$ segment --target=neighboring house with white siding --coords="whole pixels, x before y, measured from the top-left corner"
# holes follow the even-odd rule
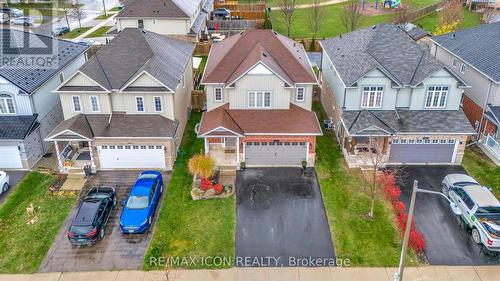
[[[335,130],[349,167],[360,167],[373,165],[373,152],[383,156],[383,164],[460,164],[463,157],[467,137],[474,133],[460,107],[463,90],[468,87],[466,83],[440,62],[431,56],[427,50],[419,45],[397,26],[392,24],[380,24],[319,42],[323,49],[321,72],[321,82],[322,86],[321,101],[330,119],[329,123]],[[379,151],[369,151],[374,147]]]
[[[214,157],[218,166],[238,170],[242,161],[247,166],[300,166],[306,163],[312,167],[315,162],[315,153],[316,137],[322,133],[315,113],[311,111],[313,91],[313,86],[318,83],[303,46],[290,39],[271,30],[247,30],[213,45],[209,55],[204,75],[201,82],[205,87],[207,99],[207,108],[197,129],[198,137],[203,138],[205,143],[205,153]]]
[[[182,39],[186,39],[190,41],[197,41],[204,36],[206,29],[206,22],[210,13],[213,9],[214,0],[149,0],[145,1],[141,0],[131,0],[126,2],[124,7],[115,18],[116,22],[116,27],[118,32],[126,28],[138,28],[164,35],[170,35]]]
[[[486,144],[488,136],[492,138],[489,143],[494,146],[493,151],[489,151],[492,147],[486,145],[486,152],[496,163],[500,165],[500,145],[493,143],[500,141],[499,129],[500,125],[500,21],[468,29],[461,30],[432,38],[431,53],[457,75],[467,82],[472,88],[466,88],[462,103],[462,107],[466,115],[478,134],[482,137],[481,144]]]
[[[9,50],[6,49],[7,43],[0,49],[2,58],[15,58],[20,60],[29,57],[37,57],[36,47],[53,45],[57,53],[58,63],[56,67],[35,66],[31,67],[21,66],[13,66],[3,62],[0,68],[0,169],[31,169],[46,152],[52,144],[42,141],[50,131],[63,121],[62,109],[59,99],[52,93],[62,81],[71,76],[79,67],[85,63],[87,46],[32,33],[8,29],[0,29],[0,41],[9,43],[13,48]],[[26,46],[27,42],[40,46]],[[19,55],[11,55],[14,48]],[[40,56],[47,56],[40,49]]]
[[[55,92],[60,96],[65,120],[47,136],[46,140],[55,142],[60,170],[64,173],[82,173],[84,167],[88,165],[94,170],[131,169],[140,169],[151,168],[171,171],[188,117],[192,90],[192,55],[195,45],[162,35],[137,29],[127,28],[118,34],[116,38],[98,52],[71,77],[66,80]]]

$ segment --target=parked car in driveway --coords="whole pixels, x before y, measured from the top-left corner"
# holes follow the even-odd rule
[[[12,24],[19,25],[23,25],[28,26],[33,24],[33,19],[31,17],[25,16],[20,16],[22,17],[17,17],[12,20],[11,21]]]
[[[474,186],[472,185],[480,186],[480,184],[473,178],[468,175],[464,174],[449,174],[443,179],[442,184],[442,193],[448,196],[448,193],[449,189],[455,186],[461,186],[459,187],[470,186]]]
[[[83,199],[79,207],[76,215],[72,222],[67,234],[69,241],[74,245],[88,245],[93,244],[104,238],[105,228],[111,214],[113,208],[116,204],[116,190],[112,187],[93,187]]]
[[[131,190],[127,199],[123,202],[124,206],[120,221],[120,228],[124,234],[137,233],[143,233],[151,226],[153,217],[160,198],[163,191],[163,182],[161,173],[156,171],[146,171],[141,173]]]
[[[454,182],[450,179],[455,175],[448,175],[443,182],[443,188],[451,201],[455,203],[461,210],[461,217],[465,224],[467,229],[471,229],[471,235],[474,242],[478,244],[483,244],[488,251],[500,252],[500,203],[497,198],[493,195],[489,188],[479,184],[471,178],[461,177],[462,178],[454,177],[459,180],[453,185],[444,184]],[[474,181],[469,182],[470,178]]]
[[[69,32],[70,32],[70,31],[69,27],[64,26],[66,27],[60,27],[54,28],[53,32],[52,33],[53,36],[56,37],[61,36]]]
[[[0,194],[5,193],[9,188],[9,175],[7,175],[7,173],[3,171],[0,171]]]

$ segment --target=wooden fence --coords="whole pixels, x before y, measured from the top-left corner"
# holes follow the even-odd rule
[[[442,2],[439,2],[432,5],[416,10],[408,14],[408,22],[410,22],[418,19],[422,17],[435,12],[440,8],[442,7]]]
[[[208,56],[211,47],[211,43],[209,42],[197,42],[195,45],[194,56]]]
[[[266,8],[266,4],[265,3],[255,4],[238,4],[237,2],[233,1],[229,1],[227,2],[216,2],[214,5],[214,10],[218,9],[219,8],[225,8],[229,10],[230,10],[232,14],[234,11],[249,12],[264,12]]]
[[[204,90],[193,90],[191,94],[191,106],[193,110],[202,110],[204,106],[205,102],[205,94]]]
[[[208,19],[207,24],[208,29],[210,29],[215,30],[215,26],[217,25],[219,30],[223,31],[238,30],[257,29],[262,28],[264,24],[264,20],[209,20]]]

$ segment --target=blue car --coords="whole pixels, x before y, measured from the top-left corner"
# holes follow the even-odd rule
[[[121,230],[124,234],[139,233],[143,233],[149,228],[152,223],[152,217],[153,217],[160,198],[163,191],[163,182],[161,173],[154,171],[146,171],[141,173],[131,190],[127,199],[123,202],[124,206],[120,221],[120,226]]]

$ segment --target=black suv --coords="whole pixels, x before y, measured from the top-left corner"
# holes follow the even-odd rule
[[[112,187],[93,187],[83,199],[79,207],[76,215],[68,231],[67,235],[70,242],[74,245],[89,245],[95,243],[104,237],[105,228],[114,206],[116,206],[116,190]]]

